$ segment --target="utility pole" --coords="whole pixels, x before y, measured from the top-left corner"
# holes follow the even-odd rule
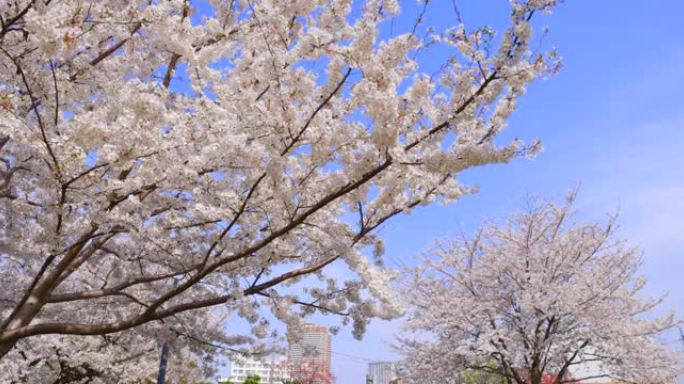
[[[157,382],[157,384],[164,384],[165,382],[166,371],[168,363],[168,359],[169,347],[167,343],[164,343],[162,347],[159,368]]]
[[[168,343],[165,342],[162,347],[159,368],[158,373],[157,384],[165,384],[165,379],[168,362],[169,347]],[[174,278],[173,287],[176,288],[178,284],[178,279]]]

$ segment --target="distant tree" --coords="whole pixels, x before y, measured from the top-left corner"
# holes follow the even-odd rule
[[[249,375],[251,376],[247,376],[245,380],[242,384],[259,384],[261,381],[261,377],[258,375]]]
[[[335,381],[335,377],[328,365],[313,360],[311,361],[307,361],[295,364],[288,364],[288,374],[292,380],[292,384],[296,383],[299,384],[333,384]]]
[[[168,327],[160,323],[129,332],[112,335],[94,336],[61,339],[54,343],[45,343],[40,338],[23,340],[17,344],[18,353],[12,364],[6,364],[0,374],[0,383],[5,383],[1,378],[12,377],[15,383],[74,383],[90,380],[92,384],[155,382],[158,373],[160,353],[158,344],[151,337],[139,331],[147,331],[163,333],[169,331]],[[201,352],[185,338],[179,337],[170,340],[171,353],[169,359],[167,377],[177,381],[193,383],[214,373],[214,361],[218,356]]]
[[[455,382],[459,384],[505,384],[505,379],[501,375],[480,369],[466,369],[459,372]],[[497,366],[495,362],[489,362],[481,364],[492,370],[495,370]]]
[[[594,375],[635,383],[670,383],[682,370],[682,357],[661,344],[653,337],[679,324],[672,315],[654,319],[648,313],[662,300],[647,300],[639,293],[646,281],[636,274],[642,260],[639,251],[614,238],[614,223],[612,219],[606,224],[580,224],[573,222],[572,197],[562,206],[533,200],[526,211],[511,216],[503,225],[489,224],[472,238],[443,243],[434,250],[425,265],[412,270],[404,293],[412,307],[401,343],[407,355],[407,364],[412,382],[421,384],[440,382],[440,378],[450,378],[467,368],[500,375],[510,384],[558,384],[583,380],[590,377],[570,378],[573,367],[590,362],[602,370]]]
[[[542,376],[542,384],[554,384],[559,381],[563,383],[582,384],[581,381],[574,379],[571,375],[567,374],[566,375],[565,377],[558,380],[558,375],[552,375],[544,373]]]

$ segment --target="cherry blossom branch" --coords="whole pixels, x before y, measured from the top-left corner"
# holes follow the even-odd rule
[[[30,9],[34,4],[36,0],[31,0],[22,10],[8,20],[3,20],[2,26],[0,30],[0,42],[2,42],[3,38],[7,32],[11,31],[12,26],[18,21],[23,18]]]
[[[164,76],[163,83],[164,88],[168,88],[170,84],[171,80],[177,64],[182,55],[176,54],[178,53],[173,53]],[[184,1],[184,2],[181,20],[180,19],[181,25],[188,16],[190,7],[187,0]]]
[[[33,109],[38,122],[43,142],[53,163],[54,168],[53,169],[55,174],[58,179],[61,179],[61,168],[50,143],[47,137],[46,128],[43,122],[42,117],[37,108]],[[4,48],[0,47],[0,51],[13,62],[17,71],[20,76],[31,101],[34,107],[40,101],[34,96],[26,76],[22,67],[18,60],[9,53]]]

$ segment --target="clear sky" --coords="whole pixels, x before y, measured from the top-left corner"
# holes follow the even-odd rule
[[[551,16],[539,18],[537,24],[551,27],[544,45],[557,47],[564,60],[564,67],[556,77],[533,84],[520,102],[505,136],[529,140],[540,138],[546,150],[532,161],[521,159],[507,165],[474,169],[464,174],[462,181],[480,186],[481,191],[452,205],[421,208],[386,225],[380,232],[386,242],[388,266],[409,262],[436,239],[456,233],[461,228],[468,231],[478,227],[484,219],[503,216],[514,211],[528,192],[548,197],[562,198],[568,190],[580,185],[579,208],[584,219],[602,219],[606,213],[620,212],[621,236],[642,247],[646,255],[642,273],[650,279],[645,292],[654,296],[670,292],[663,309],[672,309],[684,315],[684,131],[684,98],[681,93],[684,82],[684,2],[677,0],[569,0],[555,9]],[[373,322],[363,342],[356,341],[345,331],[333,339],[333,368],[339,384],[363,383],[367,362],[371,360],[390,360],[397,357],[389,345],[402,321]],[[506,0],[456,0],[466,24],[471,28],[483,23],[499,25],[509,8]],[[451,0],[433,0],[426,13],[426,25],[455,22]],[[419,10],[415,0],[407,0],[400,18],[415,16]],[[677,348],[676,334],[667,339]],[[432,59],[428,56],[420,56],[421,65]]]
[[[642,271],[650,281],[645,293],[656,295],[670,292],[664,307],[684,315],[684,258],[681,254],[684,250],[684,101],[681,93],[684,82],[684,33],[682,20],[684,0],[568,0],[554,10],[553,15],[537,18],[537,26],[549,25],[550,31],[544,42],[545,47],[557,46],[565,65],[556,77],[533,84],[520,102],[504,138],[541,139],[546,150],[532,161],[521,159],[507,165],[480,168],[466,172],[460,180],[481,187],[481,192],[450,205],[421,208],[384,226],[379,233],[386,240],[387,266],[409,263],[435,240],[463,230],[471,231],[488,218],[499,218],[513,212],[527,193],[561,199],[568,190],[580,185],[579,208],[584,219],[602,219],[608,213],[620,212],[621,236],[642,247],[646,259]],[[390,345],[401,320],[390,322],[373,321],[363,341],[354,341],[348,328],[333,338],[333,369],[339,384],[363,384],[368,361],[397,359]],[[455,0],[469,29],[488,23],[500,31],[510,9],[507,0]],[[425,17],[425,25],[448,25],[456,22],[451,0],[432,0]],[[415,0],[402,0],[403,12],[384,34],[405,32],[421,9]],[[418,59],[422,66],[440,65],[439,57],[422,54]],[[675,334],[666,341],[678,348]]]

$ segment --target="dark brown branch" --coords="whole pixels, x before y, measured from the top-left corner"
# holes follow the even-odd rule
[[[56,254],[52,254],[47,257],[40,269],[25,292],[23,297],[15,307],[12,312],[3,322],[0,326],[0,330],[5,330],[10,321],[12,321],[19,313],[32,295],[39,297],[46,294],[49,290],[45,288],[46,283],[49,287],[49,281],[39,285],[39,283],[49,267],[58,255]],[[94,228],[82,236],[67,252],[63,260],[73,259],[81,251],[88,241],[93,238],[96,228]]]
[[[228,263],[257,252],[264,247],[302,223],[307,218],[340,197],[359,187],[393,164],[389,156],[384,162],[365,174],[358,180],[347,184],[341,188],[329,194],[307,210],[294,220],[256,244],[231,257],[217,261],[176,288],[161,297],[149,306],[147,310],[139,316],[114,323],[98,324],[56,323],[43,323],[25,326],[4,332],[0,337],[0,343],[7,342],[12,342],[21,338],[34,335],[55,333],[89,335],[111,333],[131,328],[151,321],[160,320],[184,311],[218,305],[230,299],[232,295],[225,295],[176,305],[166,309],[158,310],[161,305],[188,289],[208,274]],[[244,291],[244,295],[250,295],[269,288],[289,279],[314,272],[321,269],[335,260],[338,256],[333,256],[309,266],[285,273],[267,282],[255,286]]]
[[[5,137],[0,137],[0,150],[5,146],[8,141],[9,143],[10,136],[8,135],[3,136]]]
[[[19,20],[26,15],[26,14],[34,4],[36,0],[32,0],[29,4],[13,17],[12,17],[4,22],[0,31],[0,41],[6,33],[14,29],[10,28]]]
[[[170,84],[172,77],[178,62],[181,57],[182,56],[176,53],[173,53],[163,80],[163,84],[164,88],[168,88]],[[182,14],[181,23],[186,19],[189,13],[190,8],[187,0],[184,1]]]
[[[95,66],[105,59],[110,56],[130,40],[130,37],[126,37],[113,45],[108,49],[102,52],[97,56],[89,62],[90,66]],[[131,36],[138,32],[142,26],[142,22],[137,22],[134,27],[130,34]]]
[[[317,304],[318,300],[311,302],[305,302],[298,300],[293,300],[292,303],[305,307],[310,307],[318,310],[322,312],[322,313],[327,312],[341,316],[350,316],[350,312],[342,312],[335,310],[333,310],[327,307]],[[268,294],[263,292],[258,292],[255,294],[266,297],[272,297]]]
[[[570,357],[570,358],[566,360],[564,364],[557,374],[556,379],[554,384],[561,384],[564,377],[573,361],[577,356],[582,349],[589,345],[590,340],[585,340],[574,352]]]
[[[310,116],[307,120],[302,128],[296,135],[292,140],[288,146],[287,145],[280,155],[285,155],[300,139],[303,134],[307,129],[310,125],[319,112],[327,105],[334,96],[341,88],[344,84],[352,72],[352,68],[350,66],[343,77],[333,90],[318,106]]]
[[[93,291],[84,291],[50,295],[47,299],[47,303],[57,303],[82,300],[105,297],[106,296],[118,294],[125,289],[135,285],[151,283],[170,278],[179,276],[188,273],[195,268],[177,272],[169,273],[161,275],[141,277],[124,282],[110,288]]]
[[[41,133],[42,139],[54,164],[54,171],[58,179],[61,178],[61,170],[56,157],[47,137],[46,129],[40,113],[37,108],[34,108],[34,112],[36,116]],[[0,49],[14,64],[23,82],[32,104],[32,105],[36,105],[39,101],[34,95],[30,86],[27,78],[18,60],[3,48],[1,46]]]
[[[163,84],[164,88],[168,88],[170,84],[176,66],[181,56],[179,54],[173,53],[163,80]]]
[[[480,96],[491,82],[498,78],[497,76],[498,72],[494,71],[486,78],[484,80],[475,93],[469,96],[459,107],[454,110],[453,114],[457,115],[461,113],[476,100],[477,97]],[[445,121],[430,129],[426,135],[418,139],[407,145],[404,149],[408,151],[430,137],[446,128],[450,125],[450,121]]]
[[[54,62],[50,59],[50,67],[52,75],[53,83],[54,87],[55,101],[54,119],[53,121],[56,133],[59,135],[58,125],[59,119],[59,91],[55,69]]]

